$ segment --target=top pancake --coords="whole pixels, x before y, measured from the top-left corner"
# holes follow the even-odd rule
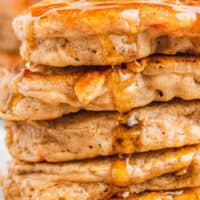
[[[21,54],[26,61],[30,61],[34,63],[62,67],[72,65],[72,66],[89,65],[112,65],[124,63],[156,53],[172,55],[177,53],[200,54],[200,1],[178,1],[170,0],[166,1],[140,0],[127,0],[123,1],[115,0],[109,0],[105,1],[99,0],[73,1],[75,0],[46,0],[38,4],[33,6],[23,15],[16,18],[13,23],[14,29],[18,37],[22,41]]]

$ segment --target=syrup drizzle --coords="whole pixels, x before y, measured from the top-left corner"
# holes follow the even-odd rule
[[[56,12],[60,10],[83,10],[81,11],[90,10],[106,9],[113,8],[121,8],[126,7],[128,8],[138,6],[138,4],[154,4],[162,6],[166,6],[173,9],[174,11],[181,12],[193,12],[200,13],[200,2],[192,1],[184,1],[184,3],[181,1],[176,0],[172,1],[166,0],[139,0],[133,1],[129,0],[119,1],[110,0],[106,1],[96,0],[89,0],[77,1],[73,0],[75,1],[53,1],[56,3],[51,3],[51,1],[43,1],[43,3],[36,4],[36,5],[31,7],[30,10],[32,14],[33,17],[42,17],[49,14],[53,12]]]

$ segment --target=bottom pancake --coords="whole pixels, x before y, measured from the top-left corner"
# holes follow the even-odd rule
[[[115,195],[122,196],[128,192],[132,195],[133,194],[149,191],[161,191],[178,190],[187,188],[200,187],[200,146],[191,146],[182,148],[153,152],[136,154],[129,157],[120,158],[116,157],[112,157],[104,159],[100,158],[95,160],[91,160],[67,163],[57,163],[59,164],[44,163],[30,164],[17,161],[13,161],[10,165],[8,178],[4,182],[4,188],[7,199],[17,200],[21,199],[32,200],[62,200],[66,199],[79,200],[104,200],[117,196]]]

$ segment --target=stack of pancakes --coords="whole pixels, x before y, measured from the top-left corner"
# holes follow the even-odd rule
[[[9,174],[4,183],[6,200],[117,200],[121,199],[134,200],[200,200],[200,56],[200,2],[190,0],[186,1],[165,0],[161,1],[145,0],[87,0],[83,1],[67,0],[45,0],[33,6],[23,15],[16,18],[13,23],[15,33],[21,41],[21,55],[24,62],[14,66],[1,69],[0,87],[3,92],[0,97],[0,107],[1,115],[7,122],[7,146],[13,158],[9,168]]]

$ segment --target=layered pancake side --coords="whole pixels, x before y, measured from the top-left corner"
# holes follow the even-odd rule
[[[121,114],[114,112],[82,112],[68,115],[60,119],[49,121],[6,122],[7,136],[6,143],[11,155],[16,159],[28,162],[38,162],[42,161],[55,162],[60,162],[74,160],[81,160],[101,156],[105,156],[117,154],[132,154],[136,152],[144,152],[161,149],[177,147],[181,147],[187,145],[198,144],[200,141],[200,102],[196,101],[190,102],[177,101],[164,104],[157,104],[134,110],[126,114]]]
[[[32,199],[36,198],[43,199],[47,198],[50,199],[66,198],[66,195],[70,200],[73,196],[77,199],[93,199],[95,194],[96,195],[95,199],[108,199],[116,195],[121,195],[127,191],[131,194],[146,191],[158,191],[177,190],[186,188],[197,187],[200,185],[199,172],[200,167],[199,158],[199,146],[192,146],[183,148],[165,150],[165,151],[137,154],[127,158],[110,158],[71,163],[65,163],[53,164],[47,163],[29,164],[17,162],[12,163],[10,167],[10,177],[4,182],[6,194],[13,196],[17,199],[23,196],[25,198]]]
[[[155,101],[165,102],[177,97],[187,100],[200,99],[200,88],[199,84],[200,68],[200,62],[199,57],[151,57],[136,63],[130,63],[124,66],[118,68],[108,69],[97,67],[95,69],[77,68],[67,68],[61,69],[53,68],[46,70],[46,67],[39,67],[40,72],[32,72],[26,69],[23,64],[7,69],[2,69],[0,87],[8,87],[7,94],[3,93],[0,102],[0,109],[2,117],[9,120],[40,120],[53,119],[72,112],[76,112],[81,109],[93,111],[112,111],[127,112],[134,108],[144,106]]]
[[[90,65],[113,65],[130,62],[136,59],[145,57],[157,53],[168,55],[173,55],[179,53],[183,53],[195,55],[200,55],[200,25],[200,5],[198,1],[187,2],[185,1],[157,1],[141,0],[137,1],[133,0],[118,1],[95,1],[91,0],[78,2],[66,0],[60,1],[51,0],[49,1],[43,1],[37,5],[32,6],[27,13],[18,17],[14,20],[13,26],[16,34],[22,43],[21,48],[21,55],[26,61],[30,61],[36,64],[42,64],[52,66],[63,67],[73,65],[73,66]]]

